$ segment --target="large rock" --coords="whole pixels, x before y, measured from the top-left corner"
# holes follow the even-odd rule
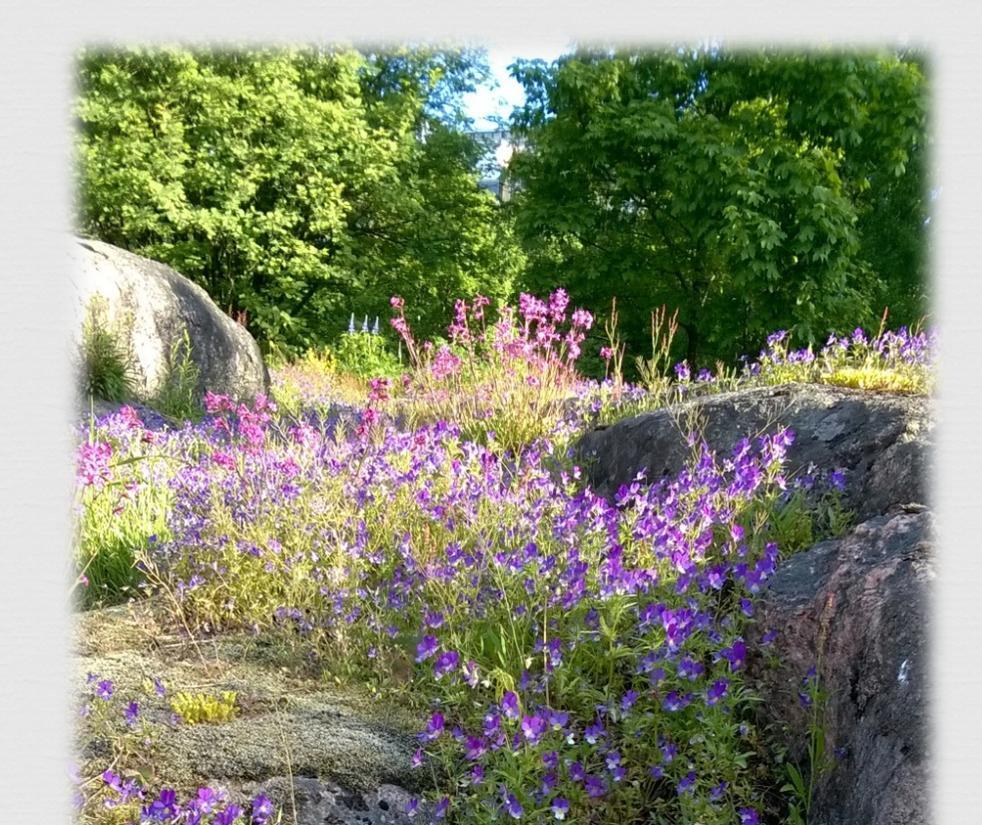
[[[188,333],[191,345],[191,356],[200,371],[199,392],[209,390],[241,400],[251,400],[258,393],[268,391],[269,377],[258,346],[250,334],[215,305],[204,290],[168,266],[99,241],[77,239],[74,246],[75,270],[74,282],[78,298],[78,329],[94,296],[102,296],[102,319],[132,356],[137,401],[151,402],[167,379],[171,349]]]
[[[927,469],[933,426],[932,402],[926,397],[864,391],[821,385],[790,384],[705,396],[674,407],[642,415],[587,433],[577,445],[577,453],[595,490],[609,496],[643,469],[649,480],[678,473],[692,455],[685,436],[696,423],[712,449],[726,454],[741,438],[775,430],[778,425],[788,426],[797,435],[787,457],[791,469],[803,470],[812,464],[821,470],[846,469],[846,505],[860,521],[886,511],[892,505],[927,501]]]
[[[784,562],[770,581],[759,609],[755,635],[776,628],[775,659],[769,664],[757,656],[747,662],[763,699],[764,721],[788,725],[790,736],[787,744],[798,759],[803,759],[808,727],[808,712],[798,699],[804,674],[817,663],[821,686],[828,696],[822,717],[828,749],[835,755],[831,769],[818,785],[810,823],[822,825],[921,825],[929,821],[927,787],[928,608],[930,584],[935,575],[930,540],[931,518],[928,512],[901,512],[864,522],[843,539],[824,542]]]

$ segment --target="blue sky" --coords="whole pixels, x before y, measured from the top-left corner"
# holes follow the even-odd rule
[[[557,38],[551,42],[543,42],[537,47],[523,48],[492,47],[488,49],[489,61],[493,77],[492,84],[465,96],[464,101],[467,112],[474,120],[474,128],[479,129],[492,129],[495,125],[485,118],[496,115],[507,118],[515,106],[521,105],[524,101],[523,88],[508,74],[507,66],[519,58],[533,59],[538,58],[551,61],[570,48],[570,41],[564,38]]]

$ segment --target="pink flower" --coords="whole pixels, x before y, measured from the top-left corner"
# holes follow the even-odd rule
[[[204,400],[206,412],[210,414],[226,411],[230,411],[234,408],[230,398],[226,395],[222,395],[216,394],[207,390]]]
[[[458,372],[461,365],[461,359],[455,355],[445,346],[439,350],[432,363],[431,367],[431,371],[433,375],[437,380],[441,380]]]
[[[565,318],[566,311],[569,301],[569,297],[564,289],[559,288],[550,296],[549,311],[553,321],[560,324]]]
[[[212,460],[215,464],[231,469],[235,469],[235,461],[230,455],[222,451],[215,451],[212,455]]]
[[[356,434],[361,438],[365,438],[369,434],[374,424],[379,420],[379,414],[374,408],[368,407],[362,411],[360,423],[356,430]]]
[[[138,414],[134,408],[127,404],[119,409],[118,414],[125,424],[128,430],[142,429],[142,422]]]
[[[571,322],[574,327],[581,327],[585,330],[589,330],[592,326],[593,322],[593,315],[588,311],[582,308],[574,311],[571,320]]]
[[[78,457],[77,477],[86,486],[93,486],[100,490],[111,477],[109,462],[113,452],[111,444],[104,442],[96,442],[91,444],[87,443],[82,445],[79,450]]]
[[[483,320],[484,316],[484,307],[490,304],[490,299],[479,294],[474,297],[472,304],[473,315],[476,320]]]
[[[389,379],[383,378],[375,378],[370,380],[370,390],[368,396],[369,403],[388,400],[389,396],[388,391],[390,384]]]
[[[266,411],[275,412],[277,408],[275,403],[270,400],[265,394],[260,393],[255,396],[254,408],[256,412]]]
[[[527,324],[534,321],[540,321],[545,319],[547,311],[547,306],[543,301],[533,296],[526,293],[520,293],[519,306],[520,312]]]

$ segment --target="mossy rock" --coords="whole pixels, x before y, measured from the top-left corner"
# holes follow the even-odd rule
[[[141,703],[141,717],[149,724],[155,743],[152,757],[154,786],[170,786],[187,793],[206,783],[234,789],[275,777],[306,776],[334,783],[353,792],[370,792],[386,783],[413,786],[411,756],[416,747],[411,719],[405,709],[384,703],[362,691],[331,686],[297,666],[289,667],[290,651],[276,643],[242,634],[230,634],[192,643],[175,628],[167,626],[158,609],[143,601],[81,614],[75,630],[76,665],[73,689],[81,704],[91,695],[88,673],[113,681],[122,730],[122,709],[130,699]],[[147,693],[146,684],[159,677],[169,694],[181,691],[219,695],[222,691],[235,691],[238,710],[235,719],[215,724],[174,725],[166,701]],[[98,737],[82,722],[76,739],[82,756],[100,753]]]

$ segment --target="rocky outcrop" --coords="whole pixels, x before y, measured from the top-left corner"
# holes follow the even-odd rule
[[[191,346],[191,356],[200,374],[198,390],[226,394],[240,400],[249,400],[269,388],[269,377],[257,344],[245,328],[236,323],[217,307],[204,290],[168,266],[99,241],[77,239],[74,246],[75,284],[78,300],[78,341],[83,320],[92,307],[98,307],[97,321],[111,330],[130,357],[136,401],[150,402],[159,394],[171,369],[171,355],[175,347],[181,347],[186,332]]]
[[[248,786],[244,789],[247,796],[252,797],[261,792],[267,795],[287,817],[298,825],[408,825],[415,822],[430,822],[431,804],[417,799],[415,807],[410,810],[410,801],[415,798],[403,788],[387,784],[369,792],[361,793],[347,791],[337,785],[310,777],[275,777],[265,782]]]
[[[859,524],[843,538],[823,542],[782,562],[763,595],[748,646],[750,675],[761,697],[761,719],[801,765],[807,765],[806,747],[812,710],[801,701],[802,680],[813,666],[826,697],[819,716],[832,760],[817,786],[809,822],[813,825],[920,825],[929,821],[927,785],[928,602],[933,570],[927,488],[934,422],[930,398],[811,385],[783,385],[707,396],[590,432],[577,444],[577,455],[594,487],[609,497],[643,470],[649,480],[677,473],[692,455],[685,436],[697,430],[721,457],[738,441],[785,426],[796,432],[787,460],[792,471],[845,469],[845,502]],[[764,633],[778,632],[772,644],[764,645]]]
[[[685,440],[688,432],[697,428],[717,453],[727,453],[739,439],[771,431],[779,425],[791,428],[797,436],[787,456],[791,470],[805,470],[810,464],[823,471],[846,470],[845,504],[860,521],[884,512],[893,504],[926,503],[928,458],[932,447],[933,413],[931,399],[920,396],[870,392],[822,385],[790,384],[705,396],[671,408],[641,415],[586,434],[577,445],[577,459],[583,464],[593,488],[611,496],[620,485],[630,483],[639,471],[645,471],[648,481],[678,473],[692,454]]]
[[[826,700],[819,716],[833,762],[818,786],[810,822],[819,825],[921,825],[929,821],[927,762],[929,595],[934,568],[929,512],[899,512],[865,521],[843,539],[823,542],[779,565],[758,608],[757,636],[772,628],[778,631],[770,665],[759,655],[748,662],[761,694],[764,721],[787,727],[787,744],[797,759],[803,759],[810,711],[799,698],[803,676],[815,665]]]

